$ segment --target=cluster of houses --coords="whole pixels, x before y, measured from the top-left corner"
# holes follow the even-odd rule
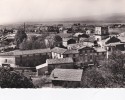
[[[69,84],[75,84],[75,86],[79,87],[81,82],[84,69],[88,67],[93,67],[91,66],[97,65],[100,60],[108,59],[109,58],[112,51],[117,50],[124,51],[125,49],[125,43],[124,39],[125,39],[124,33],[116,35],[113,35],[109,34],[108,27],[104,26],[97,26],[99,27],[95,27],[95,33],[91,35],[90,31],[87,30],[87,34],[85,33],[74,33],[76,34],[66,33],[58,34],[62,39],[62,45],[64,46],[63,48],[59,46],[55,47],[51,49],[49,48],[45,49],[29,50],[22,51],[18,50],[10,51],[11,52],[0,53],[0,65],[3,66],[8,66],[17,68],[18,67],[22,66],[27,67],[31,67],[36,68],[36,71],[38,76],[45,75],[50,75],[50,78],[53,86],[65,86]],[[47,43],[48,45],[55,35],[51,35],[45,38],[46,45]]]
[[[117,35],[111,35],[108,30],[108,27],[102,26],[97,26],[99,27],[95,27],[95,31],[94,35],[89,35],[89,37],[85,37],[87,36],[83,33],[77,33],[73,35],[67,34],[60,35],[62,39],[62,43],[66,48],[55,47],[52,49],[51,50],[51,59],[47,59],[46,61],[47,62],[41,65],[37,66],[36,65],[37,75],[43,75],[44,72],[48,72],[52,81],[52,84],[55,86],[62,86],[63,83],[66,82],[65,84],[72,82],[81,82],[82,76],[82,74],[81,74],[86,67],[90,67],[96,65],[98,65],[98,62],[101,60],[108,59],[110,56],[111,52],[115,51],[113,50],[117,50],[124,51],[125,49],[125,41],[124,43],[125,36],[123,35],[124,33]],[[73,80],[72,79],[72,77],[75,77],[76,73],[80,78],[78,81],[77,78]],[[71,77],[67,77],[71,74],[74,75]],[[78,75],[77,73],[78,71],[79,73]],[[81,37],[78,36],[81,35]],[[71,78],[71,79],[67,79],[70,78]],[[61,72],[62,70],[62,74]]]

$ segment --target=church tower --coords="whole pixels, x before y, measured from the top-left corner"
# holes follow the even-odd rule
[[[109,37],[108,27],[106,26],[97,26],[99,27],[95,27],[95,40],[100,41],[105,39]]]

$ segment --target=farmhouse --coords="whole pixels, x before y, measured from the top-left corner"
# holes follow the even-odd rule
[[[57,59],[63,58],[63,54],[66,50],[67,52],[67,49],[56,47],[52,49],[51,50],[52,54],[52,58],[59,58]]]
[[[51,74],[50,77],[50,78],[52,81],[53,88],[54,87],[59,86],[64,87],[68,87],[68,85],[75,87],[80,87],[80,83],[82,78],[83,70],[79,69],[54,69]]]
[[[71,58],[62,58],[60,59],[47,59],[46,62],[48,66],[48,71],[50,74],[52,70],[56,68],[70,69],[74,68],[73,63],[73,59]]]

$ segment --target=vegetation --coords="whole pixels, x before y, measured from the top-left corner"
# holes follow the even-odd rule
[[[81,83],[81,87],[96,88],[102,88],[107,87],[112,88],[125,87],[125,74],[124,61],[125,57],[124,56],[120,51],[117,50],[113,52],[108,60],[104,60],[99,62],[101,66],[96,67],[96,66],[92,68],[88,68],[84,71],[83,78]]]
[[[28,50],[39,49],[46,48],[45,43],[43,38],[45,38],[43,36],[39,37],[33,36],[29,39],[24,39],[22,43],[20,44],[19,49],[22,50]]]
[[[24,29],[21,28],[21,30],[20,28],[15,36],[15,43],[17,47],[18,49],[19,47],[19,46],[23,41],[23,40],[27,38],[27,36]]]
[[[35,87],[40,88],[44,86],[48,83],[49,83],[49,79],[45,76],[41,76],[40,78],[33,78],[33,83]]]
[[[62,38],[58,35],[57,34],[54,38],[54,46],[60,46],[62,43]]]
[[[9,69],[5,68],[0,68],[0,87],[3,88],[34,88],[34,86],[31,80],[30,80],[22,74],[18,73],[20,72],[13,71]]]

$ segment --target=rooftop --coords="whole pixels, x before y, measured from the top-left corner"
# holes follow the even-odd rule
[[[57,53],[62,54],[66,51],[68,50],[63,48],[58,47],[54,47],[56,48],[51,49],[51,51]]]
[[[71,58],[64,58],[56,59],[58,58],[54,59],[48,59],[45,61],[49,64],[62,64],[69,63],[73,63],[73,59]]]
[[[80,49],[80,48],[88,46],[88,47],[92,47],[94,44],[95,43],[87,42],[80,42],[82,43],[70,44],[67,46],[70,47],[72,49]]]
[[[51,80],[55,80],[68,81],[81,81],[83,70],[79,69],[54,69],[51,74],[50,77]]]
[[[77,50],[68,50],[63,53],[65,54],[78,54],[80,52]]]
[[[47,63],[46,63],[36,66],[36,69],[39,69],[44,68],[48,66]]]
[[[0,53],[0,56],[10,56],[23,55],[35,54],[46,53],[51,52],[50,48],[46,48],[48,49],[38,49],[30,50],[26,50],[20,51],[22,50],[16,50],[8,52]]]

